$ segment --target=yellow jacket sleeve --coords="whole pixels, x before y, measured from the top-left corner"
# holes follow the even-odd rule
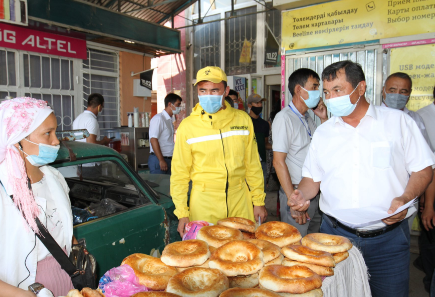
[[[254,206],[261,206],[265,205],[264,201],[266,195],[264,191],[264,180],[263,173],[261,165],[254,131],[252,121],[249,121],[248,127],[249,133],[249,138],[245,153],[246,175],[246,180],[250,189],[252,200]]]
[[[189,209],[187,205],[187,199],[190,177],[190,171],[192,164],[192,158],[190,146],[186,141],[187,139],[185,133],[186,126],[182,122],[177,130],[176,138],[172,161],[171,168],[170,191],[175,208],[174,214],[179,218],[189,217]]]

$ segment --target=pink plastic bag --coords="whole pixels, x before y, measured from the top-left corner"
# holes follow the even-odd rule
[[[99,287],[105,295],[107,297],[129,297],[139,292],[143,292],[150,291],[144,286],[138,283],[138,279],[133,270],[129,265],[124,265],[117,267],[113,268],[106,272],[99,282]]]
[[[205,221],[193,221],[186,224],[185,229],[185,233],[182,240],[196,239],[197,234],[200,229],[205,226],[207,226],[214,225]]]

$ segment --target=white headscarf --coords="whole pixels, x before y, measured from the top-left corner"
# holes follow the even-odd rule
[[[5,188],[8,195],[14,195],[14,203],[24,215],[29,225],[34,231],[38,230],[34,219],[39,215],[39,209],[34,199],[33,194],[28,185],[24,161],[15,145],[36,130],[42,123],[53,111],[45,101],[24,97],[5,101],[0,104],[0,180]]]

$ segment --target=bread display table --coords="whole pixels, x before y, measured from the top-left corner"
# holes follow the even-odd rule
[[[345,237],[318,233],[309,234],[300,240],[301,236],[296,228],[283,222],[267,222],[257,228],[254,240],[242,240],[243,236],[240,230],[219,224],[210,226],[205,226],[190,222],[191,226],[185,229],[197,238],[167,244],[160,258],[138,253],[127,256],[119,266],[108,271],[99,282],[99,289],[108,297],[130,297],[132,292],[159,291],[164,291],[187,297],[202,296],[217,297],[223,292],[231,291],[231,287],[240,287],[238,295],[228,295],[241,297],[254,296],[272,296],[361,297],[371,297],[367,267],[360,251]],[[240,223],[241,218],[227,218],[223,223]],[[250,292],[253,287],[261,288]],[[258,239],[263,236],[267,241]],[[132,279],[119,276],[126,275]]]
[[[334,275],[326,278],[323,280],[322,289],[325,297],[369,297],[371,294],[368,279],[367,267],[360,251],[354,246],[349,251],[349,256],[346,260],[339,263],[337,265],[334,269]]]

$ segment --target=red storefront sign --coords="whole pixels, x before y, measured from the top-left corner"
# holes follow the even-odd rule
[[[1,23],[0,24],[0,47],[3,47],[40,53],[87,60],[87,56],[86,41],[84,40],[39,31],[17,26]]]

